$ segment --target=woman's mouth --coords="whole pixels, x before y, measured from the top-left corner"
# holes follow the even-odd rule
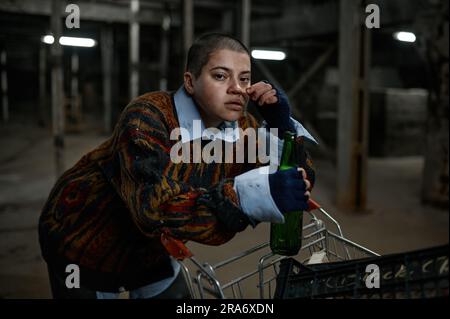
[[[227,107],[234,111],[242,111],[244,108],[244,103],[241,102],[243,101],[231,101],[226,103]]]

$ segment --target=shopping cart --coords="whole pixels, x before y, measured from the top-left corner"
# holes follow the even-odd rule
[[[245,298],[258,298],[262,299],[274,297],[276,281],[280,268],[280,262],[288,257],[273,254],[270,250],[268,242],[262,243],[218,263],[212,265],[207,262],[201,262],[196,259],[191,252],[183,243],[163,234],[160,240],[172,256],[178,259],[192,297],[197,299],[226,298],[240,299]],[[302,247],[295,259],[303,264],[312,264],[337,261],[343,261],[380,255],[344,237],[339,223],[317,203],[310,200],[310,210],[304,213],[304,221]],[[256,261],[257,265],[256,269],[244,270],[241,266],[243,261],[250,258]],[[230,278],[223,277],[220,273],[227,273],[230,269],[242,271]]]

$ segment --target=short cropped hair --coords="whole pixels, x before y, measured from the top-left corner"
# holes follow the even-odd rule
[[[226,49],[238,52],[247,53],[250,57],[250,53],[247,47],[239,40],[230,35],[219,33],[208,33],[198,38],[189,49],[186,64],[186,71],[191,72],[195,77],[199,77],[203,68],[207,63],[211,54],[217,50]]]

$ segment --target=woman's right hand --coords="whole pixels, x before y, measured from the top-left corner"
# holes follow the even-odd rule
[[[269,182],[271,195],[276,205],[282,214],[285,214],[292,211],[304,210],[308,210],[308,201],[311,193],[309,192],[311,185],[307,178],[305,170],[302,168],[295,167],[290,169],[278,171],[269,175]]]

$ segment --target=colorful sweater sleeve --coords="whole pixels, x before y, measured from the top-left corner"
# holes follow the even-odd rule
[[[233,189],[233,179],[225,179],[207,189],[193,187],[172,177],[174,168],[170,160],[170,142],[168,130],[162,115],[158,109],[149,105],[143,107],[139,106],[139,102],[135,102],[135,109],[132,104],[124,114],[119,122],[119,131],[117,145],[118,159],[120,163],[120,194],[127,205],[134,221],[137,226],[144,235],[151,237],[159,236],[163,232],[180,240],[190,240],[211,245],[219,245],[231,239],[236,233],[245,229],[249,222],[245,214],[241,211]]]

